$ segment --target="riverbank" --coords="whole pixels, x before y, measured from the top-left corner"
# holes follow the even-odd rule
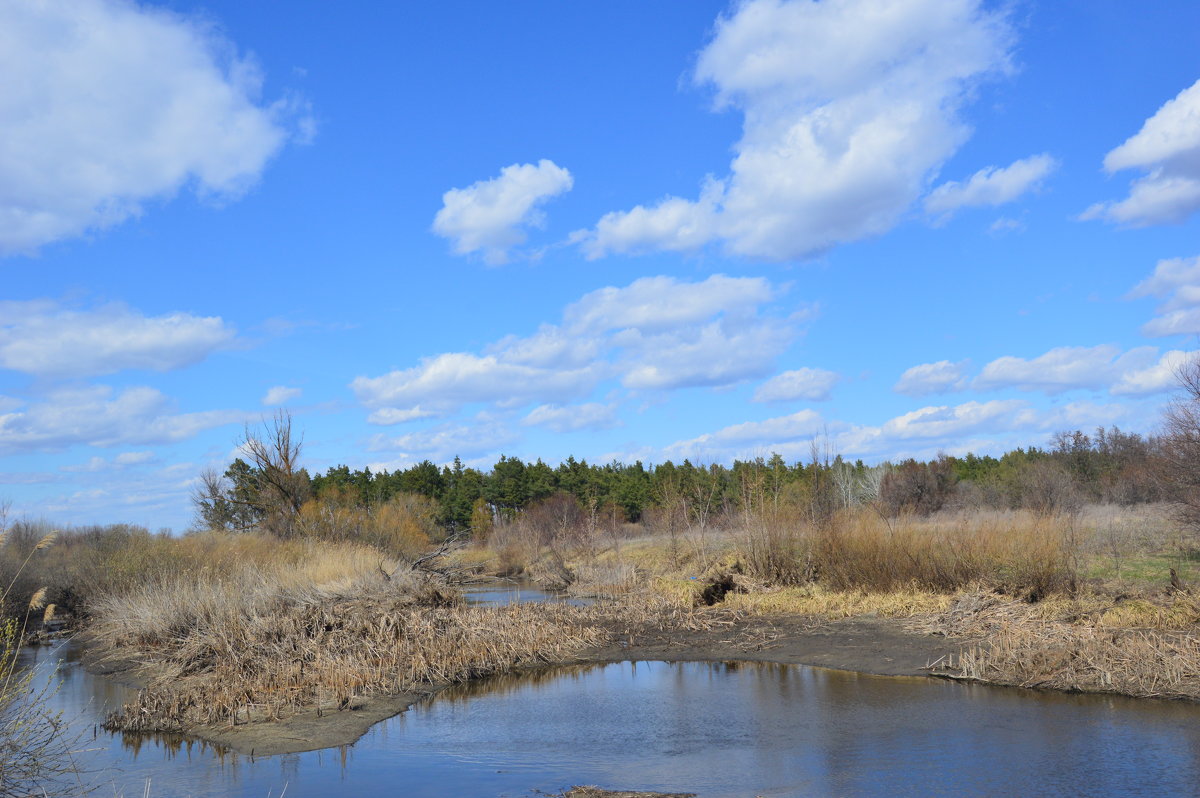
[[[560,607],[560,611],[590,616],[603,641],[573,655],[544,660],[535,667],[525,665],[504,670],[510,674],[564,665],[599,664],[626,661],[692,661],[703,662],[748,661],[804,665],[888,676],[928,676],[928,667],[960,649],[945,637],[906,630],[894,619],[854,618],[823,622],[808,616],[755,617],[741,613],[712,610],[683,617],[661,614],[634,619],[616,608],[610,610]],[[173,730],[247,756],[261,756],[293,753],[352,744],[372,726],[462,680],[444,680],[424,688],[391,694],[376,693],[354,696],[348,702],[328,701],[278,719],[238,724],[198,724]],[[130,661],[91,662],[86,667],[109,677],[145,685],[149,670]],[[479,612],[512,612],[512,608],[488,608]],[[527,611],[537,612],[546,605],[525,605]]]

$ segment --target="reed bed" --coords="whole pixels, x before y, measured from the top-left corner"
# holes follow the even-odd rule
[[[942,676],[1033,688],[1112,693],[1141,697],[1200,699],[1200,635],[1196,623],[1198,601],[1189,595],[1159,595],[1119,601],[1098,594],[1057,598],[1036,604],[1008,599],[982,590],[960,594],[945,612],[911,623],[909,628],[964,638],[969,644],[960,655],[936,669]]]
[[[444,585],[415,573],[403,579],[379,576],[332,587],[261,589],[246,595],[225,585],[196,589],[179,602],[202,599],[194,610],[176,614],[175,620],[147,626],[131,623],[128,605],[104,608],[92,633],[113,658],[137,658],[150,679],[134,703],[108,718],[107,728],[136,731],[182,731],[201,725],[228,725],[281,718],[310,707],[319,711],[351,708],[368,695],[405,693],[558,660],[601,640],[604,633],[588,621],[594,610],[558,605],[512,605],[488,608],[463,606]]]
[[[1191,632],[1126,629],[1118,630],[1050,624],[1019,624],[1000,628],[986,644],[968,648],[950,666],[960,678],[1033,688],[1112,693],[1140,697],[1200,700],[1200,638]]]

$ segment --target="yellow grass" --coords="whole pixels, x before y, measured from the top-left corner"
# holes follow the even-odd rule
[[[804,587],[789,587],[773,591],[752,593],[733,593],[726,598],[725,603],[729,608],[761,615],[784,614],[800,614],[833,619],[870,615],[882,617],[902,618],[942,611],[948,608],[953,600],[953,596],[912,589],[899,589],[883,593],[869,593],[858,591],[829,591]]]

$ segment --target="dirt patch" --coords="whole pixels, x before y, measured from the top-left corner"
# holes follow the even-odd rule
[[[724,624],[717,623],[706,629],[644,628],[632,631],[623,630],[611,636],[611,642],[583,653],[579,659],[590,662],[647,661],[723,661],[732,659],[806,665],[890,676],[929,675],[928,666],[949,655],[957,654],[961,647],[943,636],[906,631],[898,620],[861,617],[824,622],[801,616],[743,618]]]
[[[566,792],[552,798],[695,798],[696,793],[672,793],[650,792],[618,791],[607,790],[592,786],[575,786]]]
[[[277,721],[230,727],[198,727],[190,730],[189,735],[244,755],[263,756],[295,753],[353,744],[374,725],[407,710],[416,702],[428,696],[421,694],[406,694],[397,696],[374,696],[358,700],[345,709],[307,710]]]

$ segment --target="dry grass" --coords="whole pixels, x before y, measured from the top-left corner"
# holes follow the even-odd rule
[[[977,583],[987,583],[1011,593],[1023,593],[1036,599],[1071,587],[1076,577],[1078,530],[1071,518],[1020,513],[1003,518],[967,514],[930,519],[888,519],[861,512],[839,516],[828,528],[818,532],[815,547],[816,568],[822,583],[835,590],[861,589],[879,592],[912,589],[949,593]]]
[[[870,615],[893,618],[907,618],[943,611],[948,608],[953,600],[951,596],[913,589],[899,589],[885,593],[872,593],[857,591],[828,591],[812,587],[791,587],[772,591],[730,594],[724,603],[731,608],[758,615],[796,614],[832,619]]]
[[[1140,697],[1200,699],[1200,637],[1190,632],[1168,632],[1149,630],[1115,630],[1054,624],[1004,626],[986,644],[969,648],[949,666],[962,678],[1026,687],[1093,692],[1107,692]]]
[[[150,591],[100,609],[92,634],[115,657],[133,657],[148,663],[149,682],[134,704],[109,719],[111,729],[179,731],[198,725],[229,724],[282,717],[304,708],[346,708],[366,695],[403,693],[540,663],[557,661],[601,638],[603,632],[588,623],[588,610],[560,605],[517,605],[483,608],[461,606],[438,581],[414,573],[388,581],[381,574],[334,586],[248,588],[255,576],[249,572],[238,583],[191,583],[178,591],[178,600]]]
[[[981,591],[961,593],[944,612],[913,624],[914,628],[965,638],[971,645],[939,671],[955,677],[1017,686],[1077,691],[1118,693],[1131,696],[1200,699],[1200,636],[1196,627],[1198,605],[1191,596],[1148,595],[1138,599],[1115,601],[1109,596],[1094,594],[1054,598],[1034,605]]]

